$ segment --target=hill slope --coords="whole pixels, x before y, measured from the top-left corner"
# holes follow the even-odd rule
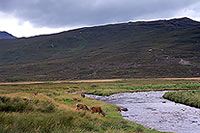
[[[92,27],[87,27],[51,35],[47,35],[11,40],[4,40],[0,42],[0,80],[4,81],[9,79],[14,80],[22,79],[33,80],[52,80],[75,79],[112,78],[152,77],[192,77],[199,76],[200,68],[199,57],[200,59],[200,23],[187,18],[179,18],[181,19],[164,20],[145,22],[133,22]]]
[[[12,35],[4,31],[1,32],[0,30],[0,39],[15,39],[17,38]]]

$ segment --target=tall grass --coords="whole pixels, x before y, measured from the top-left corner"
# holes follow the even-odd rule
[[[108,96],[112,94],[124,92],[129,92],[146,91],[153,91],[170,90],[183,90],[192,89],[196,89],[200,88],[200,83],[188,83],[184,84],[174,84],[158,85],[151,85],[135,86],[127,86],[111,87],[102,88],[90,89],[86,90],[87,95],[88,94],[91,94],[103,96]]]
[[[200,90],[192,90],[190,91],[183,91],[173,92],[169,92],[165,93],[163,97],[170,100],[175,102],[180,103],[191,106],[195,107],[200,108]]]
[[[91,114],[82,112],[72,112],[66,111],[64,112],[59,112],[47,114],[45,113],[0,113],[0,122],[1,120],[0,127],[0,132],[10,133],[11,132],[21,133],[28,132],[26,133],[49,132],[47,133],[56,132],[84,132],[82,133],[89,132],[102,132],[102,133],[107,131],[112,132],[114,133],[116,130],[120,132],[157,132],[159,131],[151,130],[147,129],[142,126],[138,124],[121,119],[115,120],[92,116]]]
[[[33,99],[35,100],[30,100],[25,98],[21,99],[23,98],[16,98],[18,97],[12,98],[8,97],[0,96],[0,111],[7,112],[28,112],[32,111],[47,112],[54,112],[55,110],[55,106],[49,101],[43,101],[37,100]]]
[[[187,84],[180,84],[164,85],[151,85],[135,86],[126,86],[116,87],[100,88],[95,88],[98,89],[122,89],[137,90],[152,89],[180,89],[182,88],[187,89],[198,88],[200,87],[200,83],[189,83]]]
[[[52,133],[56,132],[60,133],[65,132],[77,132],[77,133],[81,132],[85,133],[86,132],[117,132],[115,131],[122,132],[159,132],[154,130],[150,130],[140,125],[123,119],[119,112],[116,111],[116,106],[114,105],[108,104],[87,98],[82,98],[79,94],[61,93],[55,93],[43,95],[39,95],[31,101],[29,99],[23,98],[24,94],[28,97],[27,93],[23,93],[19,95],[23,97],[9,97],[1,96],[0,99],[0,132],[4,133],[8,133],[12,132],[17,133],[30,133],[47,132]],[[81,103],[85,104],[89,107],[96,105],[101,106],[106,113],[106,117],[101,117],[103,116],[97,114],[93,114],[89,112],[81,111],[76,111],[75,108],[76,101],[71,100],[74,96],[81,100]],[[49,95],[48,99],[54,102],[49,103],[49,101],[44,101],[47,95]],[[54,109],[49,108],[48,104],[53,105]],[[13,96],[13,94],[9,94],[8,96]]]

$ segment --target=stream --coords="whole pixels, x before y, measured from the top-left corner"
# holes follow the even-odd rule
[[[123,108],[128,108],[128,111],[124,112],[122,111],[121,113],[124,119],[132,121],[140,124],[150,129],[155,129],[159,131],[169,132],[184,133],[200,133],[200,109],[169,101],[161,97],[168,91],[149,91],[151,92],[147,92],[125,93],[121,93],[103,97],[104,96],[87,95],[87,96],[97,100],[102,101],[109,103],[114,104]]]

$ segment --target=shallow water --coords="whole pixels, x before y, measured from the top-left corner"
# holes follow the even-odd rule
[[[162,97],[166,91],[150,91],[152,92],[147,92],[127,93],[123,93],[115,94],[110,96],[104,97],[100,96],[88,95],[86,95],[97,100],[117,105],[123,108],[128,108],[128,112],[121,112],[122,116],[126,119],[143,125],[148,128],[166,132],[187,133],[200,133],[200,109],[199,109],[192,107],[187,106],[182,104],[178,104],[170,101],[163,98]]]

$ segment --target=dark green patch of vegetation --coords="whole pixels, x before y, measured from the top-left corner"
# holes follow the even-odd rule
[[[8,97],[0,96],[0,111],[3,112],[47,112],[45,113],[55,112],[55,106],[49,101],[41,101],[33,99],[34,100],[23,98],[24,99],[20,98],[12,98]]]
[[[180,103],[194,107],[200,108],[200,90],[191,90],[189,91],[185,91],[169,92],[165,93],[163,97],[170,100],[175,102]]]
[[[9,78],[5,81],[10,82],[15,82],[26,81],[26,79],[14,77],[10,77],[12,78]]]

